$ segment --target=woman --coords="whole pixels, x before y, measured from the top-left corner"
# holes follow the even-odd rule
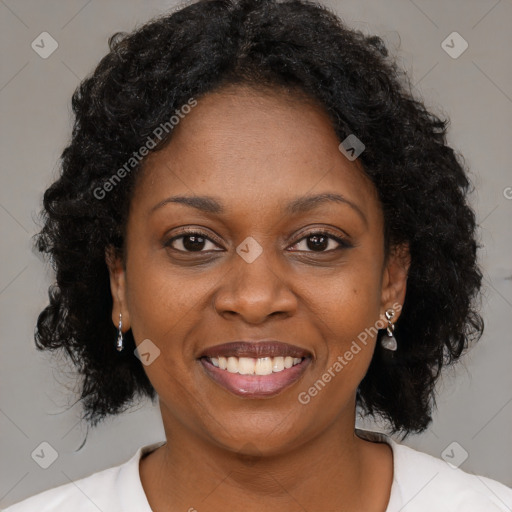
[[[71,142],[62,155],[62,176],[44,193],[45,223],[37,244],[54,262],[58,280],[38,321],[36,339],[39,349],[65,349],[83,376],[84,418],[92,425],[128,406],[136,395],[158,398],[167,440],[142,447],[124,464],[44,492],[6,509],[10,512],[88,510],[149,512],[193,510],[424,511],[504,511],[512,509],[512,490],[495,480],[470,474],[374,432],[355,429],[356,408],[387,420],[391,433],[408,434],[425,430],[431,421],[435,384],[443,366],[455,362],[482,333],[483,323],[475,308],[482,277],[476,260],[475,219],[466,197],[470,183],[446,139],[446,122],[432,114],[408,92],[407,79],[389,59],[381,39],[350,30],[324,7],[304,1],[204,0],[150,22],[132,34],[111,37],[111,51],[73,95],[76,119]]]

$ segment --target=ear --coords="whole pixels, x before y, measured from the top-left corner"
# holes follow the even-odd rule
[[[408,244],[402,244],[391,247],[385,266],[383,276],[381,298],[381,316],[386,310],[391,308],[395,310],[395,322],[398,318],[405,300],[407,278],[410,266],[410,254]]]
[[[119,315],[122,314],[122,333],[126,332],[130,327],[130,317],[129,312],[126,306],[126,284],[125,271],[122,259],[114,247],[110,246],[106,248],[105,257],[106,263],[109,271],[111,292],[113,300],[112,317],[113,324],[118,328],[119,322]]]

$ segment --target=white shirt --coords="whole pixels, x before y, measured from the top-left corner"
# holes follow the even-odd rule
[[[384,434],[356,429],[357,436],[379,442],[386,442],[392,447],[394,472],[390,498],[385,512],[512,512],[512,489],[497,481],[481,476],[473,475],[451,466],[444,461],[396,442]],[[139,465],[140,458],[166,442],[162,441],[139,448],[130,460],[120,465],[97,472],[87,477],[44,491],[7,508],[2,512],[99,512],[152,512],[140,480]]]

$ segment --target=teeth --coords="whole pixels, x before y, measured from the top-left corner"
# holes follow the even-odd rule
[[[283,370],[284,368],[284,357],[274,357],[273,360],[272,371],[274,372],[278,372]]]
[[[255,363],[254,359],[250,358],[242,357],[244,358],[233,358],[234,360],[238,360],[237,367],[237,372],[243,375],[250,375],[255,373]],[[236,370],[235,372],[232,373],[236,373]]]
[[[227,371],[231,373],[238,373],[238,358],[234,357],[228,357],[227,360]]]
[[[273,373],[273,363],[272,358],[268,357],[263,358],[258,358],[254,366],[254,375],[268,375]]]
[[[267,357],[259,358],[239,357],[230,357],[212,357],[208,358],[213,365],[221,369],[226,370],[231,373],[238,373],[244,375],[267,375],[279,372],[298,364],[302,362],[302,358],[293,358],[289,356],[285,357]]]

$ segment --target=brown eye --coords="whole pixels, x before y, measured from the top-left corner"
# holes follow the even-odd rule
[[[206,252],[212,250],[216,250],[217,245],[202,233],[200,232],[185,232],[180,235],[172,238],[164,245],[181,252]],[[209,243],[212,247],[207,247]]]
[[[341,248],[346,248],[351,246],[347,241],[337,236],[335,236],[328,232],[321,231],[312,233],[303,238],[292,247],[301,246],[306,248],[296,250],[308,252],[328,252],[340,249]]]

